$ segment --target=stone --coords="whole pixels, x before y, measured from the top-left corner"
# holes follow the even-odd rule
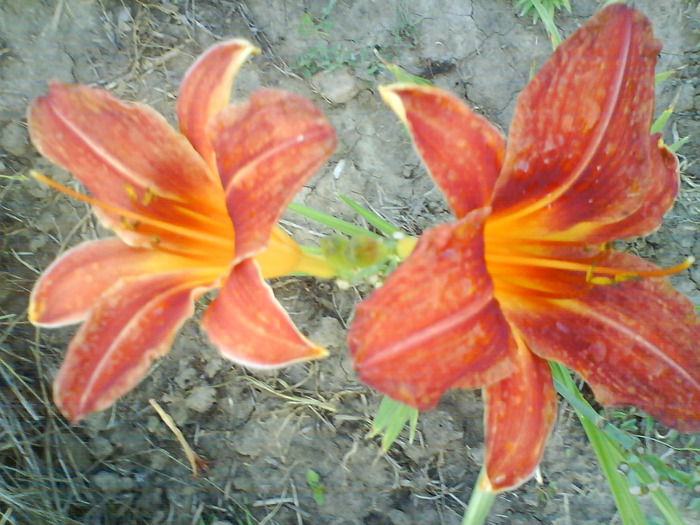
[[[202,386],[193,388],[188,397],[186,398],[185,403],[188,408],[197,412],[202,413],[207,412],[212,406],[216,400],[216,389],[210,386]]]
[[[2,131],[0,138],[0,145],[8,152],[14,155],[20,156],[26,153],[28,148],[27,132],[26,128],[17,122],[10,122]]]
[[[345,68],[330,71],[326,71],[318,73],[312,77],[311,82],[319,91],[324,97],[334,104],[342,104],[347,102],[356,96],[360,89],[356,78]]]
[[[103,471],[95,474],[91,478],[93,483],[102,490],[106,492],[123,492],[132,490],[136,487],[136,483],[132,478],[124,477],[112,472]]]

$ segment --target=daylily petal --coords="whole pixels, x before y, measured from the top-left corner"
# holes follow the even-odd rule
[[[211,229],[211,218],[225,217],[220,187],[212,178],[206,165],[184,136],[173,130],[164,118],[148,106],[121,102],[105,91],[84,86],[52,82],[47,95],[36,99],[30,107],[28,117],[30,135],[33,143],[41,153],[55,163],[68,170],[100,201],[123,210],[195,230]],[[155,236],[160,243],[172,238],[174,242],[180,242],[180,237],[169,230],[126,220],[115,211],[99,210],[100,217],[129,243],[149,244]]]
[[[102,240],[85,242],[73,248],[54,261],[43,273],[35,284],[30,297],[29,318],[33,324],[45,327],[58,326],[80,322],[85,318],[100,296],[121,278],[162,272],[174,269],[190,267],[197,263],[192,260],[149,249],[131,248],[115,237]]]
[[[215,173],[216,166],[213,148],[207,133],[207,126],[212,117],[228,105],[232,86],[240,67],[251,54],[256,54],[260,51],[249,42],[243,39],[235,39],[219,43],[212,47],[199,57],[186,74],[181,85],[177,106],[178,119],[181,132],[185,135],[211,168],[211,174]]]
[[[203,315],[202,324],[210,339],[225,357],[243,365],[258,368],[275,368],[301,361],[325,357],[327,353],[323,348],[312,343],[298,331],[283,308],[275,298],[271,288],[263,281],[257,263],[248,259],[235,266],[216,298]]]
[[[587,242],[606,242],[612,239],[620,239],[637,237],[647,235],[656,230],[661,225],[663,216],[672,206],[678,192],[680,180],[677,157],[662,143],[660,134],[650,136],[650,148],[652,165],[651,169],[652,173],[651,183],[646,196],[641,206],[632,214],[618,222],[598,227],[587,236]]]
[[[515,334],[517,344],[516,371],[506,378],[485,388],[486,455],[485,460],[488,490],[499,492],[514,489],[529,479],[539,463],[556,417],[557,400],[548,363],[530,352],[520,336]]]
[[[331,154],[336,144],[335,133],[323,114],[314,104],[300,96],[277,90],[261,90],[253,93],[247,103],[230,107],[220,112],[211,123],[209,133],[215,151],[219,172],[226,194],[227,207],[236,231],[236,261],[250,257],[265,247],[274,226],[293,197]]]
[[[642,205],[654,183],[652,169],[657,163],[651,160],[649,135],[653,109],[655,59],[662,47],[653,37],[650,23],[642,14],[622,4],[615,4],[601,11],[563,43],[520,94],[512,123],[503,171],[497,183],[493,203],[493,222],[503,222],[502,228],[516,228],[521,236],[542,236],[561,233],[580,223],[604,224],[617,221],[636,212]],[[585,240],[588,232],[579,225],[575,239]],[[574,240],[573,234],[567,234],[565,239]]]
[[[456,217],[461,218],[474,209],[489,205],[495,183],[501,168],[505,151],[505,142],[501,133],[485,119],[474,112],[456,97],[435,87],[399,83],[380,87],[381,95],[408,128],[415,145],[431,176],[446,198]]]
[[[121,279],[101,296],[70,344],[67,353],[54,384],[55,402],[63,414],[73,423],[80,421],[87,414],[104,409],[139,382],[155,358],[167,352],[178,329],[194,310],[193,302],[210,284],[208,276],[201,272],[186,270]]]
[[[530,349],[541,357],[560,362],[581,374],[591,386],[599,402],[606,405],[633,405],[643,409],[665,424],[682,431],[700,431],[700,352],[697,345],[700,340],[700,321],[690,301],[673,289],[666,278],[648,278],[605,286],[593,286],[587,295],[575,299],[555,300],[521,298],[517,301],[503,300],[502,304],[508,320],[521,332]],[[640,271],[655,270],[655,266],[629,254],[611,253],[600,265]]]
[[[348,343],[360,380],[397,400],[422,410],[435,406],[444,391],[455,386],[466,388],[487,385],[501,379],[512,371],[508,327],[493,296],[493,285],[487,273],[483,257],[483,222],[489,210],[482,208],[471,212],[459,221],[438,226],[424,233],[410,256],[390,275],[385,284],[359,305],[348,335]]]

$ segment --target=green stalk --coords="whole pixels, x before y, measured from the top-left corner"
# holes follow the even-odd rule
[[[624,525],[646,525],[647,521],[636,498],[631,493],[626,478],[618,471],[618,467],[624,460],[618,443],[606,433],[598,429],[591,420],[574,407],[576,413],[584,429],[596,455],[607,481]],[[566,387],[568,391],[582,403],[588,404],[580,393],[568,371],[564,366],[550,361],[553,378]]]
[[[472,492],[465,514],[462,521],[462,525],[482,525],[485,521],[489,514],[497,493],[489,491],[482,491],[480,488],[482,479],[485,474],[485,468],[483,466]]]

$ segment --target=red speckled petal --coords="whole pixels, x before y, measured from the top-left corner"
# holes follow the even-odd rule
[[[226,219],[222,189],[203,161],[185,137],[173,130],[164,118],[147,105],[122,103],[108,92],[83,86],[52,82],[47,95],[36,99],[29,108],[28,119],[30,136],[35,147],[50,160],[71,172],[100,201],[127,211],[198,231],[211,228],[211,220]],[[170,231],[126,221],[117,213],[100,210],[100,217],[129,243],[148,245],[155,236],[161,244],[169,240],[179,245],[187,242]],[[135,240],[140,235],[146,240],[142,244]]]
[[[575,299],[555,300],[521,298],[517,301],[501,301],[509,321],[518,328],[531,350],[543,358],[560,362],[582,375],[592,387],[598,401],[606,405],[632,405],[642,408],[666,425],[682,431],[698,432],[700,425],[700,321],[690,301],[673,289],[666,278],[644,278],[615,285],[594,286],[587,295]],[[624,268],[634,271],[655,270],[655,266],[629,254],[613,253],[600,262],[601,266]]]
[[[181,271],[121,279],[102,295],[71,342],[54,384],[54,396],[56,404],[68,420],[75,423],[91,413],[108,407],[139,382],[155,358],[167,352],[178,329],[194,310],[193,302],[210,283],[203,274],[192,271]]]
[[[224,356],[240,364],[256,368],[275,368],[298,362],[325,357],[327,353],[323,348],[312,343],[298,331],[283,308],[275,298],[271,288],[263,281],[257,264],[251,260],[245,260],[234,268],[216,298],[210,305],[203,317],[202,324],[212,342]]]
[[[646,235],[651,233],[661,226],[664,213],[670,209],[678,192],[680,182],[677,158],[667,147],[660,143],[661,139],[660,134],[650,137],[651,147],[652,175],[651,184],[642,205],[632,214],[617,222],[595,228],[586,238],[587,242],[596,243],[606,242],[612,239],[630,238]]]
[[[488,490],[498,492],[514,489],[529,479],[533,474],[542,456],[545,445],[555,422],[557,401],[549,366],[546,360],[540,358],[530,352],[520,337],[516,334],[517,347],[516,370],[506,378],[484,389],[485,404],[486,448],[485,456],[486,478],[483,482],[488,484]]]
[[[472,388],[489,384],[501,379],[511,372],[509,329],[493,296],[493,286],[483,259],[483,222],[489,210],[481,208],[472,212],[459,221],[438,226],[423,234],[413,252],[370,297],[358,305],[348,336],[350,352],[360,379],[372,387],[397,400],[422,410],[435,406],[444,391],[452,387]]]
[[[187,137],[195,148],[209,165],[214,174],[215,164],[214,152],[207,133],[207,126],[213,116],[228,105],[233,83],[240,68],[247,58],[259,51],[249,42],[242,39],[234,39],[215,45],[202,54],[187,72],[181,85],[177,106],[178,119],[181,132]]]
[[[102,294],[121,278],[161,272],[171,269],[183,268],[193,265],[191,260],[148,249],[131,248],[115,237],[103,240],[86,242],[75,247],[65,253],[50,265],[35,284],[30,297],[29,318],[36,325],[47,327],[66,325],[82,321]]]
[[[407,126],[417,150],[435,183],[441,189],[457,218],[461,218],[474,209],[487,205],[491,199],[493,188],[501,168],[505,150],[505,143],[502,134],[482,117],[476,114],[458,98],[438,88],[401,83],[380,88],[382,97]]]
[[[274,226],[293,197],[329,157],[336,145],[335,133],[323,114],[314,104],[300,96],[276,90],[261,90],[252,94],[248,103],[238,106],[232,106],[219,113],[208,130],[214,146],[219,172],[226,194],[227,207],[236,232],[236,260],[240,261],[257,253],[266,246]]]
[[[493,202],[494,222],[505,228],[515,228],[530,236],[558,235],[563,238],[584,240],[599,225],[618,221],[636,212],[646,200],[654,183],[652,155],[659,154],[650,148],[649,132],[654,107],[654,68],[661,44],[653,39],[651,24],[641,13],[622,4],[615,4],[601,11],[563,43],[521,93],[517,103],[502,173],[497,183]]]

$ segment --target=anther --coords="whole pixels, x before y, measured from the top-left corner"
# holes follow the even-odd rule
[[[150,188],[147,188],[145,192],[141,201],[142,206],[147,206],[155,199],[156,195]]]
[[[137,201],[138,199],[138,195],[135,189],[132,185],[128,184],[124,184],[124,189],[128,196],[132,201]]]

